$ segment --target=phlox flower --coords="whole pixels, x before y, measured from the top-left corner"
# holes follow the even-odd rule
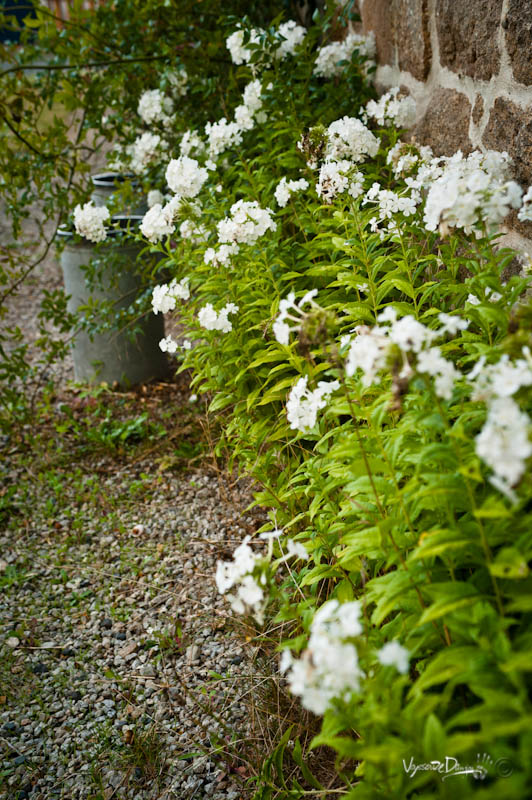
[[[398,641],[392,641],[385,644],[378,652],[378,659],[382,665],[395,667],[400,674],[407,674],[409,667],[409,652]]]
[[[289,394],[286,406],[287,416],[290,428],[303,432],[314,427],[317,419],[317,412],[325,407],[327,398],[335,391],[340,388],[340,382],[335,380],[330,382],[320,381],[314,391],[308,390],[308,376],[299,379]]]
[[[104,241],[107,235],[105,224],[110,218],[110,212],[105,206],[95,207],[91,201],[83,205],[76,205],[73,216],[75,232],[92,242],[97,243]]]

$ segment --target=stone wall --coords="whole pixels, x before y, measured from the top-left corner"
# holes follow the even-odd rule
[[[417,102],[417,123],[410,133],[419,142],[431,145],[437,154],[450,155],[459,149],[466,153],[476,148],[506,150],[514,160],[516,178],[525,189],[532,184],[532,0],[358,0],[364,32],[373,31],[376,39],[378,67],[376,75],[377,88],[383,90],[392,86],[400,86],[411,94]],[[520,235],[532,240],[532,223],[519,223],[514,215],[508,222],[513,232],[507,243],[532,253],[530,241],[520,241]]]

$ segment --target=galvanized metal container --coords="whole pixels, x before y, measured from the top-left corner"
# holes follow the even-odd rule
[[[91,180],[93,187],[91,198],[95,206],[99,207],[107,205],[110,199],[120,188],[126,181],[130,181],[134,187],[138,185],[138,182],[133,174],[127,173],[103,172],[91,176]],[[130,207],[122,208],[123,213],[133,216],[138,215],[144,215],[148,209],[146,199],[144,198]]]
[[[133,338],[128,330],[111,330],[90,336],[86,330],[79,330],[74,337],[72,347],[75,379],[81,382],[118,384],[125,387],[164,377],[169,371],[167,359],[159,347],[159,342],[164,336],[164,321],[162,315],[155,315],[150,311],[134,322],[141,330]],[[125,238],[123,245],[118,247],[103,243],[98,246],[98,279],[93,286],[87,275],[95,258],[95,245],[85,241],[78,243],[74,241],[74,233],[61,228],[58,235],[66,242],[61,254],[61,264],[66,292],[68,296],[67,306],[69,311],[74,312],[93,301],[110,301],[116,311],[130,307],[142,290],[138,258],[142,246]],[[110,229],[108,236],[112,242],[121,235],[120,231]],[[125,218],[118,222],[123,229],[135,219]],[[109,256],[109,264],[105,264],[107,252]]]

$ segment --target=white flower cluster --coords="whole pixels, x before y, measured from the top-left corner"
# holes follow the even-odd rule
[[[232,62],[237,66],[248,62],[251,58],[252,52],[244,44],[245,32],[241,29],[237,29],[226,39],[226,45],[231,55]],[[252,45],[259,44],[262,31],[260,30],[250,29],[247,43]]]
[[[208,150],[210,158],[214,158],[229,149],[238,145],[242,142],[242,130],[237,122],[228,122],[226,118],[222,118],[217,122],[212,123],[208,122],[205,127],[205,131],[208,141]]]
[[[527,191],[523,198],[522,202],[522,206],[518,214],[519,220],[524,221],[532,221],[532,186],[530,186]]]
[[[136,139],[134,143],[126,148],[131,160],[131,169],[137,174],[141,174],[145,172],[147,168],[158,160],[162,152],[164,154],[168,148],[168,143],[161,138],[158,134],[154,134],[149,132],[146,132]]]
[[[266,557],[253,551],[249,545],[250,537],[246,536],[241,544],[234,550],[232,562],[217,561],[215,580],[217,588],[220,594],[225,594],[229,589],[238,586],[236,593],[227,596],[231,606],[237,614],[251,613],[261,625],[263,621],[266,602],[265,594],[262,587],[266,585],[266,576],[264,571],[256,577],[253,574],[261,562],[265,565],[270,563],[273,550],[273,541],[281,536],[283,530],[277,529],[260,534],[260,538],[268,541],[268,553]],[[286,552],[276,562],[276,566],[293,558],[308,560],[309,555],[303,545],[291,539],[286,539]]]
[[[152,292],[152,305],[153,313],[156,314],[160,312],[164,314],[175,309],[176,305],[178,299],[185,300],[190,299],[189,278],[185,277],[178,283],[175,278],[168,284],[164,284],[155,286]]]
[[[392,170],[396,178],[403,177],[411,172],[417,166],[418,171],[422,163],[426,166],[433,158],[433,153],[431,148],[427,146],[413,146],[400,141],[389,150],[387,156],[386,163],[392,166]]]
[[[516,402],[510,397],[498,397],[490,402],[486,421],[482,430],[475,439],[477,455],[494,471],[495,477],[490,480],[498,489],[515,501],[511,488],[520,480],[526,469],[526,461],[532,454],[532,443],[530,439],[531,421],[528,415],[520,410]]]
[[[410,194],[405,193],[399,194],[389,190],[381,189],[380,184],[375,182],[366,194],[362,204],[375,203],[377,206],[378,215],[371,218],[369,223],[372,231],[380,233],[380,238],[383,239],[386,232],[393,233],[397,231],[397,223],[394,218],[394,214],[401,213],[405,216],[413,216],[416,212],[416,204],[421,202],[421,196],[419,190],[413,189]],[[379,227],[384,223],[386,227]]]
[[[198,320],[201,326],[208,330],[216,330],[225,333],[232,331],[232,324],[228,318],[228,314],[234,314],[238,312],[238,306],[231,302],[226,304],[219,312],[216,312],[211,303],[208,303],[198,311]]]
[[[147,199],[147,203],[148,209],[152,208],[153,206],[157,204],[161,205],[165,202],[165,198],[163,194],[160,190],[155,189],[148,191]]]
[[[512,363],[506,353],[496,364],[486,365],[483,356],[468,377],[473,386],[472,400],[485,400],[488,405],[488,413],[485,425],[476,438],[476,453],[496,474],[490,481],[515,502],[515,497],[511,489],[521,478],[526,468],[526,459],[532,455],[532,443],[529,438],[532,424],[528,415],[521,411],[513,397],[522,387],[532,386],[532,360],[529,349],[523,348],[524,359],[518,359]]]
[[[398,320],[395,310],[390,306],[378,316],[378,321],[390,324],[372,327],[362,326],[354,330],[357,334],[350,347],[345,366],[347,376],[352,376],[359,368],[362,372],[362,382],[364,386],[370,386],[375,382],[378,372],[385,367],[391,346],[395,344],[400,349],[404,363],[398,378],[408,378],[413,372],[405,354],[410,353],[417,355],[417,372],[428,374],[435,378],[435,389],[437,396],[450,400],[455,380],[461,375],[452,363],[442,357],[439,348],[431,346],[433,341],[447,333],[465,329],[468,323],[460,319],[446,315],[441,315],[442,326],[439,331],[431,330],[409,315]]]
[[[379,662],[384,666],[394,666],[400,674],[407,674],[409,667],[409,653],[407,649],[403,647],[400,643],[395,640],[385,644],[378,652],[377,655]]]
[[[208,178],[208,171],[204,167],[200,167],[198,161],[187,156],[181,156],[177,159],[172,159],[169,163],[166,170],[166,180],[170,189],[181,197],[190,198],[196,197],[199,193],[203,185]]]
[[[205,144],[197,132],[192,130],[187,130],[183,136],[180,143],[180,154],[183,156],[190,156],[194,153],[201,156],[205,151]]]
[[[262,88],[261,84],[259,80],[254,80],[246,85],[243,95],[243,103],[235,108],[235,123],[243,130],[251,130],[255,123],[255,117],[259,121],[264,121],[262,116],[259,113],[263,103],[261,98]]]
[[[162,352],[167,352],[171,354],[175,353],[180,345],[179,346],[178,342],[170,335],[160,340],[159,345]],[[185,350],[191,350],[192,344],[189,340],[185,339],[181,344],[181,348]]]
[[[284,176],[277,186],[275,192],[275,198],[279,206],[283,208],[286,206],[293,192],[308,190],[309,185],[308,181],[304,179],[287,181],[287,180]]]
[[[238,244],[224,244],[216,249],[211,247],[206,250],[204,254],[204,263],[211,263],[215,266],[230,266],[232,257],[239,252],[239,248]]]
[[[306,35],[306,29],[298,24],[293,20],[289,20],[278,27],[277,36],[281,38],[281,43],[275,52],[275,57],[281,60],[290,55],[294,55],[297,48],[303,41]]]
[[[171,99],[167,97],[158,89],[144,91],[139,100],[137,111],[142,120],[147,124],[159,123],[166,125],[172,122],[173,103]]]
[[[332,78],[342,73],[345,68],[345,62],[350,62],[354,52],[357,51],[359,55],[369,60],[374,58],[375,54],[375,39],[372,31],[366,36],[355,33],[348,34],[344,40],[340,41],[334,42],[319,49],[313,71],[316,76],[326,78]]]
[[[255,244],[257,240],[269,230],[275,231],[277,226],[272,217],[272,210],[268,208],[264,209],[260,207],[257,201],[249,201],[239,200],[231,206],[230,212],[231,216],[220,221],[217,226],[219,242],[231,244]]]
[[[234,550],[232,562],[218,561],[215,576],[216,585],[220,594],[224,594],[233,587],[238,586],[237,593],[226,595],[234,611],[241,614],[252,613],[260,625],[263,621],[264,613],[264,591],[261,585],[257,582],[252,574],[258,562],[262,557],[254,552],[248,544],[250,537],[246,536],[241,544]]]
[[[522,387],[532,386],[532,357],[528,348],[523,348],[524,358],[511,362],[506,354],[496,364],[486,365],[483,356],[466,378],[473,386],[472,401],[485,401],[489,407],[485,426],[475,439],[477,455],[495,472],[490,482],[514,501],[516,497],[511,488],[522,478],[526,468],[526,459],[532,455],[532,443],[530,436],[532,422],[526,413],[522,412],[513,397]],[[361,326],[354,331],[358,334],[351,343],[345,367],[347,376],[352,376],[359,368],[362,372],[362,383],[366,386],[373,384],[379,371],[385,367],[392,343],[399,347],[403,358],[403,367],[398,378],[408,378],[414,373],[406,355],[410,353],[416,356],[415,371],[433,377],[436,394],[444,399],[451,400],[455,382],[463,376],[452,363],[443,357],[439,347],[432,346],[433,340],[448,334],[453,335],[467,328],[468,323],[458,316],[439,313],[441,328],[437,331],[429,329],[409,315],[398,320],[394,308],[388,307],[378,318],[379,322],[390,323],[385,326]]]
[[[312,622],[308,644],[300,659],[294,660],[289,650],[284,650],[281,660],[281,672],[286,672],[290,691],[301,699],[303,707],[319,715],[324,714],[334,699],[349,700],[352,694],[360,691],[360,680],[365,676],[359,665],[357,648],[350,640],[360,635],[363,629],[360,621],[361,607],[359,601],[354,601],[340,604],[334,599],[325,603],[316,613]]]
[[[508,154],[489,151],[485,155],[476,150],[465,159],[460,151],[452,157],[438,160],[442,172],[430,185],[425,205],[424,218],[425,228],[432,231],[439,229],[443,236],[449,228],[462,228],[466,233],[481,232],[483,224],[490,230],[502,222],[512,208],[520,208],[522,191],[517,183],[509,179],[510,160]]]
[[[351,162],[345,159],[338,161],[327,161],[323,163],[320,169],[318,182],[316,186],[316,190],[319,197],[323,199],[326,203],[331,203],[338,194],[342,194],[347,191],[351,197],[356,198],[363,193],[363,181],[364,177],[362,173],[356,170]]]
[[[306,29],[297,24],[293,19],[281,24],[274,34],[274,40],[276,44],[273,54],[277,60],[282,60],[290,55],[294,55],[296,50],[303,41],[306,35]],[[226,39],[226,46],[230,52],[233,63],[239,65],[247,63],[251,60],[252,53],[248,46],[260,44],[264,31],[260,29],[251,29],[248,33],[248,41],[244,46],[245,32],[241,29],[237,29]],[[264,56],[265,50],[260,54]]]
[[[155,203],[146,213],[143,218],[140,228],[140,232],[152,243],[157,243],[166,236],[171,235],[175,229],[174,218],[176,210],[174,202],[171,201],[164,206],[159,203]]]
[[[368,118],[374,120],[382,127],[386,127],[395,126],[399,128],[409,128],[415,123],[416,115],[416,102],[409,96],[401,98],[398,96],[400,89],[396,86],[387,93],[381,96],[378,101],[370,100],[361,112],[362,119],[367,122]]]
[[[92,242],[96,243],[104,241],[107,235],[106,231],[105,222],[110,219],[110,211],[104,206],[96,208],[90,200],[89,202],[83,205],[76,205],[73,216],[75,229],[77,233]]]
[[[370,157],[375,157],[379,149],[379,140],[359,119],[345,116],[331,123],[327,129],[327,140],[326,153],[328,160],[338,161],[346,159],[359,163]]]
[[[327,398],[341,386],[338,380],[328,382],[324,381],[318,382],[317,388],[311,392],[308,388],[308,375],[300,378],[290,392],[286,404],[287,419],[291,428],[303,432],[314,427],[317,419],[317,412],[325,407]]]
[[[313,299],[317,294],[317,288],[306,293],[298,303],[295,302],[295,295],[293,291],[284,299],[280,301],[279,308],[279,313],[272,327],[276,340],[281,344],[288,345],[290,332],[299,329],[305,314],[302,309],[303,306],[310,303],[314,305]],[[287,319],[296,324],[291,326],[287,323]]]

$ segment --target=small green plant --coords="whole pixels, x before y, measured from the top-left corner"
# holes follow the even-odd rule
[[[137,726],[133,731],[128,744],[122,749],[119,761],[121,769],[127,774],[130,785],[156,787],[158,788],[167,769],[167,754],[155,724],[151,724],[146,728],[141,729]]]

